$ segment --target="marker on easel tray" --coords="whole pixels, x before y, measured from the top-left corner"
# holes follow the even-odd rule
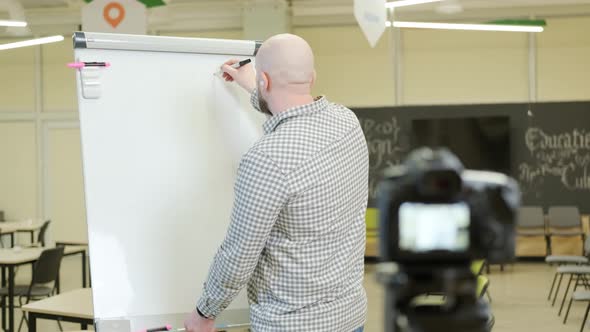
[[[160,327],[142,330],[138,331],[139,332],[159,332],[163,331],[174,332],[183,332],[187,330],[184,328],[177,329],[173,329],[171,325],[169,323],[168,325]]]
[[[167,325],[165,326],[159,327],[147,329],[141,330],[137,332],[156,332],[165,331],[169,331],[173,328],[172,327],[171,325]]]
[[[72,63],[68,63],[67,66],[71,68],[82,69],[80,68],[89,67],[110,67],[111,64],[107,62],[76,62]]]

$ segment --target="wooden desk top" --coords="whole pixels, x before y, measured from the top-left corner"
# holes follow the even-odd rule
[[[0,222],[0,233],[3,234],[12,233],[20,231],[34,231],[39,230],[42,226],[44,222],[38,221],[7,221],[5,222]]]
[[[82,240],[55,240],[55,243],[58,244],[63,244],[70,245],[75,246],[73,245],[82,246],[88,246],[88,244],[89,244],[87,240],[86,241]]]
[[[22,307],[22,311],[44,314],[77,318],[90,319],[94,319],[92,297],[92,290],[89,288],[84,288],[62,293],[58,295],[42,300],[27,304]]]
[[[41,252],[48,248],[36,247],[34,248],[23,248],[16,250],[12,248],[0,249],[0,265],[14,265],[26,263],[33,262],[37,260],[41,254]],[[86,248],[78,246],[66,246],[64,252],[65,255],[69,255],[78,253],[85,252]]]

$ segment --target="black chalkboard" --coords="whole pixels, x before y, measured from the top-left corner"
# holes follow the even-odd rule
[[[391,166],[397,165],[403,161],[403,159],[409,151],[409,138],[407,129],[400,121],[399,109],[385,108],[375,108],[371,109],[355,110],[356,113],[366,138],[369,152],[370,165],[369,178],[369,206],[374,207],[377,194],[377,187],[379,180],[379,176],[383,170]]]
[[[577,205],[583,213],[590,213],[590,102],[561,102],[556,103],[460,105],[369,108],[358,108],[354,109],[366,135],[370,155],[369,206],[375,207],[376,189],[382,170],[391,165],[399,164],[412,148],[412,120],[420,119],[489,116],[508,116],[510,120],[510,145],[511,165],[510,174],[520,182],[523,195],[523,205],[539,205],[545,208],[555,205]]]

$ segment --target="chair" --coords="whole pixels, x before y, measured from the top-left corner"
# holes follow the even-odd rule
[[[590,310],[590,291],[586,290],[581,290],[573,293],[572,298],[570,301],[566,315],[564,321],[564,325],[567,321],[567,319],[569,311],[571,307],[572,301],[581,302],[588,302],[583,320],[581,325],[580,332],[583,332]]]
[[[541,206],[523,206],[518,209],[517,217],[517,221],[518,235],[525,236],[545,236],[545,220]]]
[[[492,300],[490,293],[487,290],[489,283],[489,279],[482,275],[484,269],[486,265],[486,260],[476,260],[471,263],[471,270],[474,275],[477,276],[478,286],[478,296],[481,297],[487,295],[488,300],[491,304]]]
[[[590,249],[590,238],[586,238],[584,242],[584,252],[586,256],[564,255],[551,255],[546,257],[545,261],[549,264],[557,264],[558,266],[571,265],[586,265],[589,263]],[[550,289],[548,300],[550,300],[557,279],[559,274],[557,269],[556,270]]]
[[[479,298],[481,298],[485,296],[483,295],[487,296],[489,304],[493,302],[492,301],[491,295],[488,291],[489,286],[490,282],[488,277],[482,275],[478,275],[477,278],[477,294]]]
[[[489,296],[488,290],[490,283],[489,278],[485,276],[481,275],[480,274],[477,278],[477,289],[476,293],[478,298],[483,298],[485,294],[488,294],[488,298],[491,303],[491,299]]]
[[[587,278],[586,278],[590,273],[590,266],[578,265],[565,265],[557,268],[557,272],[556,273],[560,276],[559,279],[552,303],[552,306],[555,305],[556,299],[558,295],[561,283],[564,275],[569,275],[570,277],[567,286],[563,295],[563,299],[557,316],[560,316],[566,300],[571,284],[575,276],[574,293],[580,284],[584,285],[588,285]]]
[[[518,209],[517,218],[517,236],[526,237],[544,237],[546,246],[546,253],[550,253],[549,241],[548,236],[546,230],[545,218],[543,213],[543,209],[539,206],[526,206]]]
[[[558,206],[556,207],[550,207],[548,213],[548,236],[549,246],[551,246],[551,237],[555,236],[566,237],[575,237],[580,236],[583,243],[585,240],[585,235],[583,231],[579,209],[573,206]]]
[[[41,227],[38,234],[37,241],[36,243],[31,244],[31,247],[45,247],[46,243],[45,239],[46,235],[46,233],[51,222],[51,220],[46,220]]]
[[[16,285],[14,289],[14,293],[19,299],[19,307],[30,302],[52,296],[56,290],[56,284],[59,275],[60,267],[64,252],[64,247],[55,247],[57,248],[47,249],[42,252],[39,258],[34,264],[32,277],[30,285]],[[8,295],[8,288],[1,288],[0,293],[2,310],[4,315],[6,299]],[[24,314],[18,327],[21,331],[23,320],[28,323]],[[25,301],[23,304],[23,298]]]
[[[471,270],[474,275],[478,276],[482,274],[486,263],[485,260],[476,260],[471,263]]]

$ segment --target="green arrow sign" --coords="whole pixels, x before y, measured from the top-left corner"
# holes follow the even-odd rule
[[[525,20],[505,19],[503,20],[496,20],[487,22],[485,23],[491,24],[506,25],[527,26],[546,26],[547,24],[545,20]]]

